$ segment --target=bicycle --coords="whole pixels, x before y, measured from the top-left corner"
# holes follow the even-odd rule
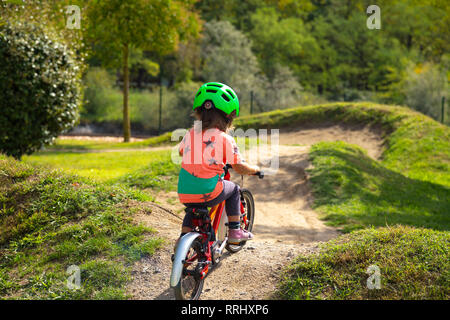
[[[170,281],[170,285],[174,292],[177,300],[198,300],[201,294],[205,278],[210,270],[210,266],[216,266],[220,263],[222,254],[225,248],[232,253],[236,253],[242,249],[246,241],[236,244],[228,242],[227,231],[227,217],[225,213],[225,200],[210,209],[204,206],[187,206],[185,212],[193,214],[193,224],[194,230],[186,234],[180,239],[175,252],[172,256],[172,269]],[[254,199],[251,193],[248,189],[240,188],[241,202],[241,227],[248,231],[252,231],[255,213]],[[229,169],[233,167],[227,164],[224,168],[224,180],[230,180],[230,176]],[[256,174],[261,180],[264,176],[264,173],[261,171]]]

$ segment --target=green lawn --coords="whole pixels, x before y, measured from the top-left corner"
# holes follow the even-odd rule
[[[149,175],[156,179],[159,175],[164,174],[164,170],[153,170],[151,169],[163,166],[172,174],[175,167],[171,161],[171,149],[166,150],[148,151],[129,151],[76,153],[72,152],[43,152],[28,156],[23,156],[23,161],[35,165],[40,165],[62,169],[66,172],[90,178],[102,182],[113,182],[123,179],[137,171],[147,170]]]
[[[70,139],[56,139],[55,143],[51,145],[46,147],[46,150],[53,151],[51,150],[66,151],[87,151],[92,150],[119,149],[136,149],[154,147],[163,145],[167,145],[174,144],[171,140],[171,132],[169,132],[158,136],[152,137],[141,141],[129,142],[130,143],[104,141],[97,139],[86,140]]]

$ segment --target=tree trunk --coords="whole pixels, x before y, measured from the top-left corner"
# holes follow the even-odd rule
[[[129,49],[128,44],[124,44],[123,49],[123,128],[124,142],[130,142],[131,131],[128,100],[129,94],[129,72],[128,65]]]

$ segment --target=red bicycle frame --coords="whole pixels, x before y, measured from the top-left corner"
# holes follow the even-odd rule
[[[218,236],[218,232],[225,206],[225,200],[210,209],[209,214],[210,221],[205,222],[203,218],[194,218],[192,222],[194,227],[198,227],[199,231],[203,238],[202,241],[204,245],[207,242],[204,253],[206,259],[206,263],[200,273],[202,279],[206,276],[209,270],[209,266],[212,262],[212,253],[211,249],[215,242]],[[246,215],[244,215],[245,211],[245,208],[241,200],[240,208],[242,217],[243,217],[242,223],[246,226],[248,225],[248,221]],[[185,261],[185,264],[189,264],[198,259],[197,254]],[[211,224],[213,229],[209,231],[214,233],[214,237],[212,241],[208,233],[208,229]],[[230,174],[227,169],[223,180],[230,180]],[[225,238],[224,241],[228,241]]]

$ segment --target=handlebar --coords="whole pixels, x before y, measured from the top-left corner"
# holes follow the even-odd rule
[[[259,171],[255,174],[254,175],[258,176],[259,179],[263,179],[264,177],[264,171]]]

